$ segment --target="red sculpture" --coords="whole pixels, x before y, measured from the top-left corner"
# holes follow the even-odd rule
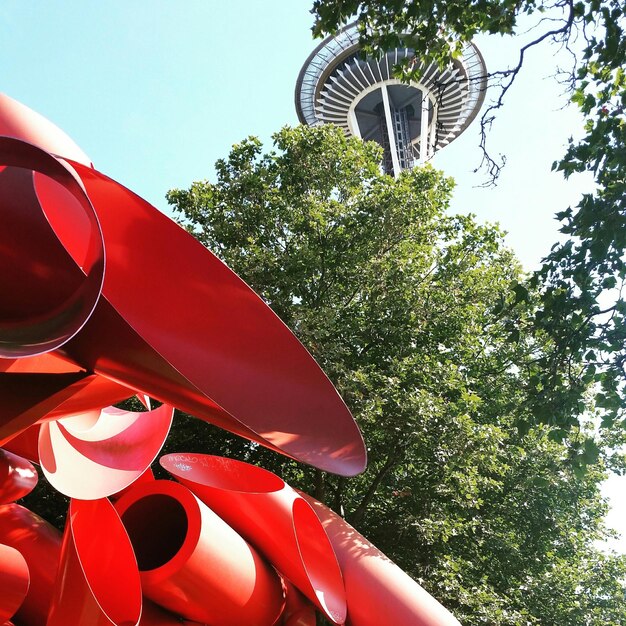
[[[179,482],[155,480],[150,468],[167,436],[175,407],[297,460],[349,477],[365,469],[366,451],[354,419],[326,376],[289,330],[245,283],[192,237],[135,194],[94,169],[90,160],[63,132],[31,110],[5,96],[0,96],[0,294],[0,433],[0,624],[19,626],[103,625],[142,626],[314,626],[316,609],[337,624],[365,626],[397,623],[448,626],[459,622],[370,545],[351,530],[347,539],[345,523],[273,474],[241,462],[202,455],[168,455],[160,462]],[[38,477],[32,463],[38,464],[49,483],[71,499],[64,536],[32,512],[14,503],[35,487]],[[157,409],[134,413],[111,406],[134,395],[160,401]]]
[[[245,624],[274,624],[281,614],[284,603],[282,586],[278,575],[264,559],[231,527],[183,486],[169,481],[158,480],[135,487],[117,501],[115,506],[128,533],[136,555],[144,594],[156,603],[183,617],[196,621],[234,626]]]
[[[24,600],[30,583],[28,566],[22,554],[16,549],[6,545],[0,544],[0,622],[3,623],[13,616]]]
[[[438,602],[370,542],[338,515],[322,504],[306,494],[301,495],[310,504],[323,525],[336,554],[342,570],[347,597],[349,618],[348,623],[357,626],[378,626],[382,624],[410,624],[414,626],[459,626],[458,621]]]
[[[24,558],[28,567],[30,582],[24,601],[16,607],[15,622],[27,626],[45,626],[46,624],[61,554],[61,533],[40,517],[20,505],[14,504],[0,505],[0,543],[19,551]],[[3,603],[2,607],[6,615],[7,607]]]
[[[28,460],[21,457],[6,450],[0,449],[0,504],[12,502],[21,498],[29,493],[36,486],[38,479],[37,473],[34,467]]]
[[[86,500],[106,497],[123,490],[140,477],[154,460],[164,443],[172,422],[173,408],[165,404],[153,411],[137,412],[125,411],[111,407],[41,424],[38,442],[38,454],[42,470],[47,479],[57,490],[71,497]]]
[[[253,545],[289,580],[335,624],[344,624],[346,616],[346,599],[341,572],[330,542],[310,505],[296,492],[271,472],[239,461],[206,455],[173,454],[161,457],[160,464],[179,481],[192,491],[215,512]]]
[[[112,505],[106,498],[96,500],[72,500],[69,508],[55,588],[47,622],[47,626],[65,626],[76,623],[97,626],[113,624],[138,624],[141,615],[142,605],[142,590],[134,552],[125,529]]]

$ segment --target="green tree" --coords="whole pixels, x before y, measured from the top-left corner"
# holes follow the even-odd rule
[[[284,129],[274,136],[275,149],[265,154],[258,139],[246,139],[216,164],[217,181],[194,183],[189,190],[172,190],[167,198],[190,231],[238,272],[288,323],[328,373],[355,414],[368,446],[369,466],[364,475],[348,480],[314,471],[250,444],[204,429],[195,445],[261,464],[326,501],[384,550],[467,624],[621,624],[626,620],[623,581],[626,570],[624,559],[600,553],[592,543],[608,534],[601,523],[606,508],[598,489],[611,460],[605,442],[575,428],[564,434],[549,426],[532,426],[533,363],[550,348],[550,340],[527,333],[502,312],[505,295],[514,283],[520,311],[535,302],[537,292],[520,284],[520,268],[496,228],[477,224],[472,217],[447,215],[446,209],[453,182],[429,167],[404,172],[397,180],[380,173],[380,147],[346,137],[334,127]],[[577,472],[576,456],[587,454],[587,472]],[[179,434],[173,432],[170,446],[177,448]]]
[[[512,331],[519,336],[519,326],[526,325],[551,345],[535,364],[534,420],[559,425],[563,432],[578,425],[584,414],[584,396],[592,389],[606,429],[616,425],[626,431],[626,301],[624,291],[626,276],[625,254],[626,244],[626,67],[625,7],[621,0],[487,0],[467,2],[460,0],[313,0],[314,33],[318,36],[335,32],[344,23],[357,18],[364,50],[373,55],[394,47],[414,48],[417,59],[446,64],[477,34],[490,34],[509,37],[514,47],[519,33],[527,34],[529,20],[534,20],[530,40],[519,48],[518,62],[512,67],[492,68],[489,76],[495,97],[481,118],[483,162],[494,179],[502,165],[491,158],[486,147],[489,127],[523,65],[528,50],[539,45],[554,44],[570,53],[571,67],[554,75],[568,86],[571,100],[585,116],[582,140],[571,140],[565,155],[556,160],[553,167],[568,177],[575,172],[589,172],[595,177],[596,191],[584,195],[576,208],[550,207],[561,222],[565,240],[556,244],[545,258],[541,269],[530,278],[530,288],[541,290],[532,316],[523,302],[524,313],[515,310],[524,296],[518,291],[508,311],[516,326]],[[407,80],[417,77],[422,66],[409,61],[396,68],[397,75]]]

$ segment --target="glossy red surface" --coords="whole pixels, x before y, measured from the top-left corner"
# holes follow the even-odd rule
[[[41,149],[16,139],[0,136],[0,218],[2,225],[0,251],[0,290],[12,296],[0,300],[0,357],[7,358],[31,356],[59,348],[79,331],[91,314],[100,296],[105,271],[104,244],[96,215],[80,180],[73,169]]]
[[[124,495],[131,489],[135,486],[145,483],[152,482],[156,479],[155,478],[151,468],[149,468],[144,472],[129,485],[121,490],[110,495],[109,498],[112,502],[116,501]]]
[[[348,476],[364,470],[366,458],[363,441],[353,418],[327,377],[291,332],[244,282],[192,237],[139,197],[94,169],[82,151],[53,124],[6,96],[0,98],[0,293],[12,295],[0,301],[0,444],[40,464],[51,485],[72,498],[62,548],[60,534],[37,516],[14,504],[0,505],[0,544],[5,544],[7,577],[3,592],[0,573],[0,624],[18,604],[21,553],[30,573],[30,587],[14,619],[16,626],[107,625],[188,626],[314,626],[314,603],[338,625],[347,611],[341,574],[330,543],[310,505],[276,476],[242,463],[207,456],[200,472],[183,467],[185,480],[260,549],[288,580],[283,587],[275,569],[242,537],[181,484],[154,480],[149,467],[168,434],[174,406],[269,448],[322,469]],[[8,452],[0,453],[0,502],[17,498],[33,486],[32,465]],[[165,403],[154,411],[133,414],[108,407],[135,394]],[[143,618],[139,568],[145,594],[172,612],[147,603]],[[104,496],[114,496],[131,538],[114,507]]]
[[[0,135],[20,139],[37,146],[52,154],[77,161],[87,165],[91,164],[90,160],[78,146],[62,131],[55,125],[42,116],[23,104],[3,94],[0,94]]]
[[[346,613],[346,602],[342,576],[332,547],[319,521],[308,503],[279,477],[264,469],[227,458],[196,454],[169,454],[160,459],[161,465],[179,481],[190,489],[213,510],[262,553],[279,571],[336,624],[343,624]]]
[[[89,377],[82,373],[48,374],[26,374],[22,373],[8,374],[0,373],[0,433],[0,446],[4,444],[18,434],[34,424],[41,418],[72,398],[74,394],[83,389],[88,383]]]
[[[384,624],[398,624],[416,626],[461,626],[454,616],[370,542],[338,515],[308,495],[301,494],[310,504],[322,523],[335,550],[344,576],[348,607],[347,626],[380,626]]]
[[[114,508],[107,499],[89,501],[71,500],[64,537],[60,564],[47,626],[87,625],[92,626],[133,626],[139,623],[142,606],[141,586],[135,558],[128,536]]]
[[[138,485],[130,490],[117,501],[115,505],[129,534],[137,556],[144,594],[156,603],[176,614],[191,620],[209,623],[213,626],[241,626],[245,624],[260,626],[272,626],[283,609],[283,596],[279,578],[269,565],[230,527],[182,485],[169,481],[155,481]]]
[[[155,604],[148,599],[144,597],[142,615],[138,626],[211,626],[205,623],[193,622],[181,618],[169,612]]]
[[[192,237],[136,195],[92,168],[90,162],[61,131],[12,99],[0,98],[0,132],[10,136],[0,137],[0,214],[4,227],[0,244],[0,290],[18,295],[0,303],[0,358],[24,357],[60,348],[80,366],[164,401],[283,453],[326,470],[352,476],[364,469],[365,447],[350,413],[320,368],[297,340],[253,291]],[[33,423],[37,412],[33,410],[12,420],[0,414],[0,439],[9,437],[7,422],[15,433]],[[158,279],[160,299],[155,307],[152,282],[146,275]],[[61,379],[46,385],[63,387]]]
[[[364,444],[353,418],[327,377],[292,333],[245,283],[189,234],[136,195],[95,170],[73,163],[98,216],[108,254],[102,300],[86,326],[64,349],[75,361],[95,371],[236,433],[283,452],[299,460],[333,472],[348,475],[359,473],[365,466]],[[160,305],[155,307],[153,282],[145,280],[146,272],[158,278]]]
[[[29,493],[36,485],[38,481],[38,475],[33,465],[26,459],[6,450],[0,449],[0,504],[10,503],[23,497]]]
[[[10,546],[20,552],[26,561],[30,576],[30,585],[25,599],[15,617],[16,624],[28,626],[46,626],[61,550],[61,533],[40,517],[20,505],[14,504],[0,505],[0,543]]]
[[[286,600],[286,604],[280,624],[284,626],[316,626],[316,612],[314,607],[297,588],[284,579],[283,583],[285,587]]]
[[[40,426],[37,424],[28,428],[17,435],[11,438],[8,442],[4,444],[4,449],[9,451],[28,460],[33,463],[39,463],[38,448],[38,436]]]
[[[117,383],[96,375],[78,372],[68,373],[0,373],[0,446],[4,444],[39,421],[58,419],[79,413],[104,407],[116,403],[133,395],[133,391]]]
[[[85,371],[76,364],[62,358],[56,352],[51,352],[29,357],[23,357],[11,359],[0,359],[0,372],[11,373],[51,374],[84,372]]]
[[[29,573],[27,564],[24,558],[18,550],[0,543],[0,623],[12,618],[15,613],[19,608],[26,596],[29,585]]]
[[[147,470],[163,445],[172,423],[173,407],[165,404],[154,410],[146,412],[131,412],[111,407],[44,423],[40,426],[38,451],[42,471],[52,486],[65,495],[83,500],[96,500],[116,493],[126,488]]]

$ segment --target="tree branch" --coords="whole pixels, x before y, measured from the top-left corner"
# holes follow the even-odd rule
[[[368,506],[375,495],[378,488],[385,477],[389,472],[400,460],[401,456],[399,453],[395,455],[390,455],[384,464],[375,476],[368,489],[358,506],[349,517],[349,522],[355,526],[359,525],[363,518]]]

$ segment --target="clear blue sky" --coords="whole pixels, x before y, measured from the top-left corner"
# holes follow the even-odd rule
[[[293,100],[294,86],[300,67],[316,43],[310,36],[312,0],[168,0],[113,0],[94,2],[29,0],[4,0],[0,5],[0,35],[2,43],[1,91],[35,109],[65,130],[91,158],[96,166],[163,210],[168,210],[164,197],[168,188],[186,188],[195,180],[212,177],[214,160],[227,155],[231,145],[252,134],[269,143],[271,134],[285,124],[297,124]],[[508,242],[528,269],[535,267],[557,237],[553,214],[576,202],[582,190],[590,190],[590,181],[582,177],[565,183],[559,174],[550,174],[550,163],[562,153],[568,136],[577,133],[580,123],[575,111],[563,108],[562,88],[549,76],[555,71],[554,50],[547,48],[531,52],[525,69],[499,115],[489,139],[490,151],[507,155],[507,165],[496,189],[478,189],[485,176],[471,173],[480,160],[477,123],[435,157],[433,164],[455,178],[458,184],[452,207],[454,211],[473,212],[486,221],[499,222],[509,233]],[[515,59],[517,48],[510,42],[495,37],[477,40],[490,70]],[[616,509],[609,521],[626,529],[626,507],[613,498]],[[623,493],[625,485],[614,480],[606,492]]]

